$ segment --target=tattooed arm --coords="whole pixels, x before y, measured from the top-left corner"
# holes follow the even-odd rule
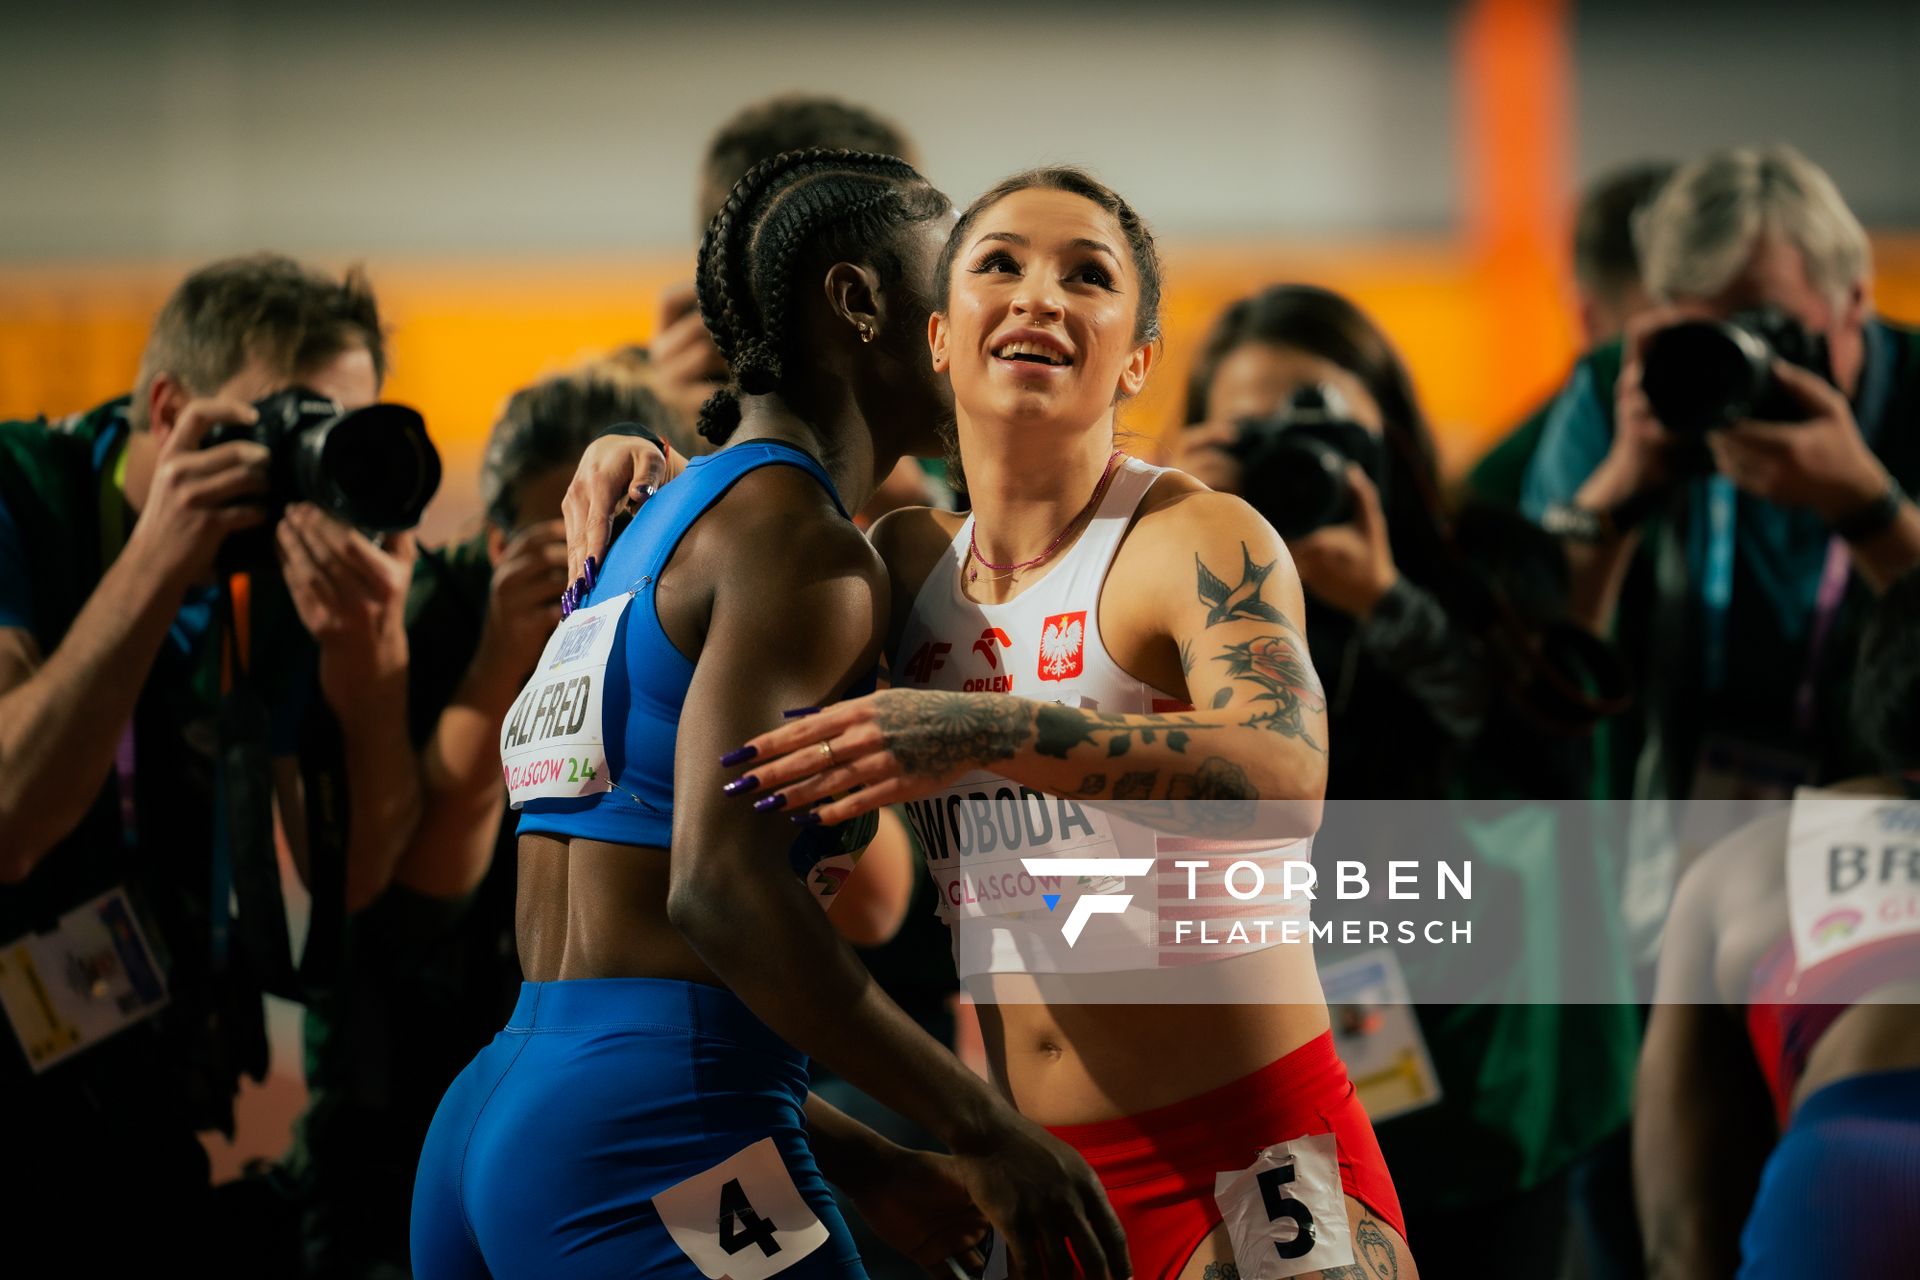
[[[1142,652],[1163,651],[1170,686],[1181,669],[1192,712],[1122,715],[1003,695],[890,690],[839,705],[754,739],[756,794],[779,791],[792,811],[857,786],[862,789],[817,811],[826,822],[923,795],[974,769],[988,768],[1040,791],[1099,800],[1295,801],[1311,808],[1292,823],[1316,824],[1326,777],[1326,704],[1297,620],[1304,613],[1300,585],[1280,538],[1245,503],[1226,494],[1186,493],[1141,517],[1109,576],[1100,622],[1134,638]],[[1049,634],[1037,659],[1066,666],[1077,658],[1085,636]]]

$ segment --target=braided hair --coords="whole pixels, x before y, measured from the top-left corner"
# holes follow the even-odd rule
[[[883,154],[813,148],[785,153],[756,165],[737,183],[707,229],[699,250],[696,286],[702,319],[731,371],[732,383],[710,397],[699,413],[699,432],[716,446],[724,443],[740,422],[739,397],[785,391],[790,371],[805,363],[795,358],[801,344],[790,314],[794,279],[812,264],[843,260],[866,261],[889,280],[900,275],[900,257],[891,247],[898,228],[943,216],[951,203],[904,160]]]

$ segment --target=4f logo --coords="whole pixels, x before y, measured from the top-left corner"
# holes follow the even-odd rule
[[[974,651],[980,653],[986,660],[990,668],[998,669],[998,659],[995,649],[996,644],[1003,649],[1010,649],[1011,641],[1005,630],[990,627],[983,631],[972,647]]]
[[[905,671],[909,679],[915,684],[925,684],[931,681],[933,673],[945,665],[945,655],[950,652],[952,644],[943,642],[923,643],[905,665]]]
[[[1079,677],[1083,670],[1086,612],[1080,611],[1045,618],[1039,649],[1038,676],[1041,680],[1062,681]]]
[[[1038,857],[1021,859],[1025,871],[1034,876],[1087,877],[1128,877],[1148,874],[1154,868],[1154,858],[1070,858]],[[1122,914],[1128,909],[1133,895],[1129,893],[1115,894],[1081,894],[1075,901],[1063,926],[1063,933],[1070,948],[1074,945],[1092,916],[1096,914]],[[1045,895],[1050,911],[1057,905],[1057,895]]]

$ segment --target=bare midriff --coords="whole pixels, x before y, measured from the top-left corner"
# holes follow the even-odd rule
[[[1092,1123],[1140,1113],[1190,1099],[1258,1071],[1328,1030],[1329,1020],[1308,945],[1282,945],[1230,963],[1236,966],[1258,965],[1270,980],[1268,1000],[1249,1003],[1050,1004],[1018,1002],[1033,989],[1016,975],[992,975],[997,1000],[978,1009],[988,1059],[1001,1086],[1023,1115],[1048,1126]],[[1186,968],[1183,979],[1205,987],[1208,964]]]
[[[1824,1085],[1858,1075],[1920,1067],[1920,1015],[1914,1006],[1920,1003],[1920,981],[1886,985],[1874,991],[1838,1017],[1816,1042],[1794,1091],[1795,1107]]]
[[[527,834],[520,839],[516,931],[524,978],[535,982],[601,978],[658,978],[721,985],[666,915],[671,866],[665,849]]]

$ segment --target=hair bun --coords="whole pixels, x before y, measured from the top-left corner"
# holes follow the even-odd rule
[[[729,389],[718,390],[704,402],[699,412],[697,426],[700,435],[717,447],[725,444],[741,421],[741,406],[737,395]]]
[[[731,372],[742,393],[752,395],[767,394],[778,390],[783,380],[783,362],[771,343],[764,338],[756,336],[743,343],[730,362]]]

